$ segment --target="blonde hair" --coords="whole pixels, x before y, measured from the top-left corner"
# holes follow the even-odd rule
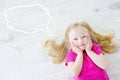
[[[69,26],[66,31],[65,34],[64,38],[62,42],[63,43],[58,44],[54,41],[56,40],[48,39],[49,40],[45,41],[44,46],[45,48],[49,48],[48,53],[50,57],[51,55],[53,63],[59,63],[63,62],[66,56],[66,54],[69,48],[68,47],[69,44],[68,41],[69,43],[68,39],[69,39],[68,37],[70,30],[76,27],[77,27],[81,26],[86,28],[87,29],[89,33],[93,43],[98,43],[103,51],[106,53],[110,53],[114,52],[116,48],[116,44],[112,42],[112,38],[114,37],[114,34],[110,35],[112,34],[106,35],[102,35],[92,30],[92,29],[86,22],[83,22],[79,23],[75,23]]]

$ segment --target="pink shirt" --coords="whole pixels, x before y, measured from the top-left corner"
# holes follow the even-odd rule
[[[105,70],[104,70],[99,67],[90,59],[88,55],[84,52],[83,55],[83,62],[82,69],[78,77],[74,77],[74,80],[109,80],[108,76]],[[69,51],[68,52],[66,56],[66,65],[67,67],[67,63],[70,62],[74,62],[76,58],[77,54],[75,53],[71,50]],[[103,54],[103,52],[98,44],[93,44],[92,49],[95,53],[99,55],[99,54]]]

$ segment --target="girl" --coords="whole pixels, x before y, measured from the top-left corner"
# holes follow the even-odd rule
[[[66,63],[65,63],[72,75],[73,75],[74,79],[75,80],[109,80],[109,78],[105,70],[107,65],[107,63],[106,59],[104,55],[104,53],[110,53],[114,51],[116,47],[116,46],[111,40],[113,37],[113,35],[108,35],[104,36],[99,34],[92,30],[90,26],[85,22],[80,22],[82,23],[75,23],[69,26],[66,31],[65,34],[64,38],[61,44],[57,44],[55,41],[50,39],[46,41],[44,45],[45,47],[49,47],[49,51],[48,52],[50,56],[51,56],[54,63],[61,63],[66,57]]]

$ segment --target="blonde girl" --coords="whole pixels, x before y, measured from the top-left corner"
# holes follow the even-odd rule
[[[65,63],[69,70],[73,76],[74,80],[109,80],[109,78],[105,70],[107,65],[107,63],[106,59],[104,55],[104,53],[110,53],[115,51],[116,47],[115,43],[114,43],[111,41],[114,35],[102,35],[98,33],[93,30],[92,29],[86,22],[83,22],[79,23],[75,23],[70,25],[67,29],[65,33],[64,39],[63,39],[62,43],[58,44],[53,40],[50,39],[45,42],[44,46],[49,48],[48,53],[52,58],[53,63],[59,63],[63,62],[66,57],[66,61]]]

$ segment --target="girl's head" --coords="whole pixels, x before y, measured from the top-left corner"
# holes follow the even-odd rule
[[[45,40],[44,47],[49,47],[48,53],[52,58],[53,63],[62,63],[60,62],[64,61],[65,57],[66,57],[66,53],[67,53],[71,45],[71,42],[73,42],[83,50],[85,49],[87,41],[88,41],[88,38],[90,38],[92,42],[92,43],[96,43],[100,44],[100,46],[104,52],[109,53],[113,52],[113,50],[114,52],[116,48],[116,44],[111,41],[114,35],[102,35],[98,33],[93,30],[92,29],[86,22],[83,22],[79,23],[75,23],[69,26],[66,31],[65,34],[63,41],[59,44],[57,44],[55,40],[48,39],[46,42]]]
[[[97,39],[96,38],[93,34],[93,32],[89,25],[87,23],[83,22],[81,23],[75,23],[69,26],[67,30],[66,29],[65,38],[67,45],[71,45],[72,43],[72,42],[76,44],[81,50],[84,50],[86,46],[86,44],[88,40],[88,38],[92,38],[91,39],[93,43],[97,43]]]

